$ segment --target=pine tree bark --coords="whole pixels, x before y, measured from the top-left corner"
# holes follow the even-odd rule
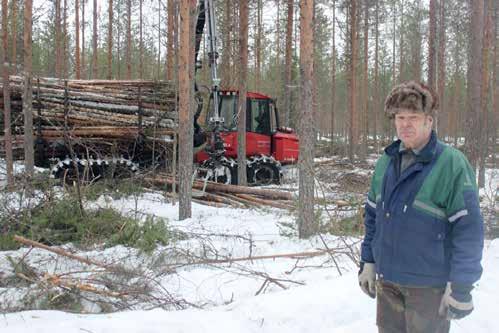
[[[67,13],[68,11],[67,0],[64,0],[63,11],[63,44],[62,65],[62,70],[63,76],[66,80],[68,77],[68,60],[69,56],[68,49],[68,41],[69,37],[67,27]]]
[[[25,163],[25,171],[29,179],[33,178],[34,168],[34,148],[33,125],[32,92],[32,0],[25,0],[24,5],[24,41],[23,46],[24,68],[24,83],[23,102],[24,124],[24,141]]]
[[[446,40],[445,4],[445,0],[440,0],[440,13],[439,18],[440,31],[439,35],[438,56],[438,82],[437,89],[439,104],[439,112],[437,116],[436,128],[441,132],[444,132],[443,126],[441,126],[443,117],[446,113],[445,96],[446,64],[445,60]],[[448,128],[445,132],[449,133],[448,132]]]
[[[180,182],[179,191],[179,219],[182,220],[192,217],[192,211],[191,205],[192,197],[192,187],[191,182],[192,174],[193,116],[191,110],[191,102],[193,90],[193,74],[191,57],[192,49],[191,17],[192,8],[196,8],[196,0],[185,0],[180,3],[179,68],[179,178]]]
[[[281,15],[280,17],[281,0],[275,0],[276,12],[276,28],[275,41],[276,47],[275,70],[275,74],[276,72],[273,94],[277,99],[277,105],[279,110],[281,104],[280,102],[282,94],[281,95],[282,89],[282,80],[281,57],[281,27],[280,23]]]
[[[175,55],[174,54],[174,25],[176,24],[174,0],[168,0],[167,3],[167,53],[166,60],[167,58],[166,69],[166,80],[173,80],[174,78],[173,71]]]
[[[491,118],[492,116],[491,127],[492,131],[490,136],[492,146],[495,147],[497,138],[497,131],[493,129],[497,129],[499,124],[499,92],[498,63],[499,51],[498,53],[499,40],[498,42],[499,37],[498,33],[499,27],[499,5],[497,1],[494,3],[493,14],[493,20],[494,24],[493,35],[494,50],[493,63],[493,90],[492,94],[493,98],[492,105],[492,111]],[[492,165],[496,166],[496,154],[492,154]]]
[[[55,29],[55,75],[57,78],[61,78],[62,58],[61,35],[61,7],[60,0],[55,0],[54,4],[55,6],[55,23],[54,21]]]
[[[417,5],[416,20],[417,28],[417,32],[415,40],[413,41],[414,45],[412,55],[412,76],[414,80],[421,81],[422,67],[422,60],[421,51],[422,47],[421,30],[421,13],[422,11],[420,2]]]
[[[13,64],[12,68],[15,74],[17,71],[17,15],[18,7],[17,9],[18,4],[17,1],[11,1],[12,10],[11,15],[12,38],[12,52],[11,63]]]
[[[377,151],[379,150],[378,143],[378,116],[381,111],[380,104],[379,70],[379,0],[375,0],[375,48],[374,71],[374,105],[373,112],[374,110],[373,121],[373,129],[374,145]]]
[[[291,92],[292,70],[292,52],[293,30],[294,0],[287,0],[287,15],[286,38],[285,63],[284,98],[284,126],[290,126],[291,112]]]
[[[349,7],[350,25],[350,36],[351,52],[349,74],[349,118],[350,122],[349,131],[349,138],[348,153],[350,161],[354,162],[356,150],[358,146],[358,140],[359,132],[357,102],[356,96],[357,86],[357,70],[358,48],[357,19],[358,17],[357,0],[352,0]]]
[[[6,166],[7,188],[12,189],[14,184],[13,163],[12,136],[11,133],[11,111],[10,88],[10,82],[9,78],[10,70],[9,68],[10,64],[8,54],[8,0],[2,0],[2,49],[0,52],[2,57],[3,99],[4,136],[4,143]]]
[[[489,123],[488,110],[489,84],[490,80],[489,69],[489,58],[492,41],[492,0],[488,0],[485,2],[484,25],[482,55],[482,79],[481,102],[480,131],[480,137],[478,169],[478,184],[481,189],[485,186],[485,165],[488,152],[488,145]]]
[[[330,149],[332,154],[334,148],[335,126],[336,99],[336,0],[333,0],[332,8],[333,12],[332,17],[332,51],[331,56],[332,54],[331,67],[331,125],[330,123],[331,129],[331,136]]]
[[[89,75],[84,73],[89,73],[86,71],[85,62],[85,48],[86,50],[85,41],[85,28],[86,24],[85,19],[85,4],[87,0],[81,0],[82,4],[82,14],[81,33],[82,40],[81,49],[81,68],[83,69],[84,75],[86,78]]]
[[[109,3],[108,8],[108,37],[107,64],[107,79],[110,80],[112,79],[112,60],[113,38],[113,0],[109,0],[108,3]]]
[[[143,73],[144,67],[143,69],[144,62],[143,64],[144,59],[143,36],[143,0],[139,0],[139,77],[142,81],[143,77]]]
[[[97,21],[98,17],[97,12],[97,0],[93,0],[93,35],[92,39],[93,49],[92,70],[92,79],[96,79],[98,76],[98,39],[97,41],[98,35],[98,28]]]
[[[312,100],[313,69],[314,61],[313,57],[314,33],[314,24],[313,20],[314,0],[300,0],[300,62],[301,84],[301,94],[299,132],[300,147],[299,156],[299,178],[298,229],[300,238],[308,238],[318,232],[314,214],[314,173],[313,166],[315,134]]]
[[[479,122],[481,111],[481,95],[482,55],[484,18],[484,0],[474,0],[471,4],[470,39],[470,51],[468,59],[467,82],[468,105],[467,123],[467,130],[466,141],[468,158],[473,168],[476,170],[479,154],[480,134]]]
[[[262,12],[263,8],[262,4],[262,0],[257,0],[257,25],[256,30],[257,32],[255,40],[255,58],[256,62],[255,71],[255,90],[260,92],[261,76],[261,62],[262,28]]]
[[[367,155],[368,137],[368,121],[369,113],[368,106],[369,94],[368,87],[369,79],[368,72],[369,54],[368,49],[369,45],[368,41],[369,35],[369,1],[364,1],[364,30],[363,34],[364,40],[363,70],[362,95],[362,124],[363,141],[360,149],[360,156],[362,160],[365,160]]]
[[[79,13],[80,7],[79,0],[75,0],[75,75],[77,80],[81,79],[81,72],[80,53],[80,28]]]
[[[157,67],[156,76],[157,80],[161,80],[160,70],[161,72],[161,35],[162,37],[161,28],[161,16],[162,18],[161,11],[161,0],[158,0],[158,24],[157,22],[158,30],[158,43],[157,48],[158,46],[157,61]]]
[[[240,50],[239,55],[239,77],[238,116],[238,156],[237,160],[238,170],[238,184],[243,186],[247,185],[246,168],[246,104],[247,100],[246,96],[247,90],[248,55],[248,26],[249,14],[248,1],[244,0],[239,0],[239,11],[240,15],[239,19],[240,23],[239,38],[239,44]]]
[[[435,91],[436,85],[436,77],[435,73],[436,69],[436,38],[437,24],[436,20],[437,0],[430,0],[430,9],[429,16],[430,14],[429,31],[429,40],[428,63],[428,86]]]
[[[400,21],[401,19],[399,33],[400,37],[399,46],[399,82],[403,82],[404,80],[404,62],[405,56],[404,49],[405,51],[404,38],[405,29],[404,24],[404,0],[400,0]]]
[[[127,0],[127,30],[126,45],[127,43],[126,52],[126,62],[127,72],[126,76],[127,80],[131,80],[132,76],[131,61],[131,12],[131,1],[133,0]]]
[[[393,33],[392,38],[392,84],[393,86],[396,82],[396,25],[397,17],[396,4],[394,1],[392,7],[393,22],[392,33]]]
[[[231,74],[232,63],[231,59],[232,43],[232,35],[233,31],[232,26],[232,0],[226,0],[224,3],[224,10],[223,23],[221,31],[223,32],[223,46],[220,65],[221,69],[221,87],[226,87],[230,86],[230,82],[232,81]]]

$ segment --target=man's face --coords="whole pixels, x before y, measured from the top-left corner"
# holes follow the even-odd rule
[[[433,118],[420,112],[415,112],[408,110],[400,110],[395,116],[395,125],[398,137],[404,144],[405,148],[416,149],[422,149],[429,139],[431,133]]]

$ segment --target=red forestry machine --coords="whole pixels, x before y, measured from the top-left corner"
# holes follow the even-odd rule
[[[199,4],[199,14],[196,27],[196,47],[195,52],[196,68],[201,68],[197,60],[204,27],[207,24],[208,50],[208,55],[212,84],[206,122],[208,126],[205,136],[197,122],[203,106],[198,107],[194,122],[195,132],[195,146],[201,144],[203,140],[198,139],[204,137],[208,140],[206,148],[195,155],[195,161],[200,165],[198,169],[206,179],[229,184],[237,184],[237,152],[238,148],[237,129],[237,117],[238,91],[232,90],[221,90],[219,86],[220,82],[217,69],[217,58],[218,60],[216,22],[213,0],[201,0]],[[281,165],[295,163],[298,159],[299,143],[296,135],[291,128],[279,127],[279,119],[275,100],[262,94],[248,91],[246,107],[246,143],[247,175],[248,183],[252,185],[263,185],[281,182]]]
[[[130,176],[140,168],[163,165],[171,159],[172,155],[157,147],[172,144],[169,136],[174,133],[177,114],[172,109],[166,111],[156,102],[162,99],[165,105],[176,99],[171,90],[159,89],[172,85],[168,82],[158,83],[161,88],[154,88],[156,84],[144,82],[104,82],[111,87],[94,86],[88,91],[85,85],[101,84],[98,79],[88,82],[77,80],[61,88],[58,80],[46,79],[41,87],[39,79],[35,96],[36,122],[35,165],[45,167],[52,165],[51,173],[53,177],[71,181],[77,178],[92,181],[102,177],[119,178]],[[197,123],[203,109],[202,98],[198,98],[198,107],[194,119],[194,139],[196,171],[197,176],[205,179],[228,184],[237,184],[237,113],[238,92],[233,90],[220,90],[217,68],[217,36],[213,0],[200,0],[196,32],[195,56],[197,69],[201,67],[197,59],[205,25],[208,42],[208,56],[211,73],[211,85],[204,129]],[[247,96],[246,133],[247,178],[250,185],[261,185],[281,182],[281,165],[295,163],[298,158],[298,139],[291,129],[279,127],[278,114],[275,101],[261,93],[249,92]],[[20,80],[14,80],[10,87],[15,88],[17,115],[14,119],[22,119]],[[138,91],[133,90],[133,84],[138,85]],[[113,128],[115,123],[124,124]],[[23,127],[16,125],[14,129]]]

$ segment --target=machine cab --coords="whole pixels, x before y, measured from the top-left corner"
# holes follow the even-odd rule
[[[269,136],[276,132],[278,127],[278,119],[274,101],[269,97],[262,94],[249,92],[247,95],[246,114],[246,132]],[[229,132],[236,131],[237,133],[237,121],[238,113],[237,111],[238,95],[237,91],[222,91],[220,94],[220,116],[224,118],[224,130]],[[213,116],[209,114],[206,116],[210,117]]]

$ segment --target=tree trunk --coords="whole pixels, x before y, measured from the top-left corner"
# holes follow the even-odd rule
[[[439,43],[438,52],[438,88],[439,112],[437,116],[436,123],[436,127],[441,133],[440,129],[443,118],[442,117],[446,114],[445,101],[445,77],[446,65],[445,61],[446,39],[445,7],[445,0],[440,0],[440,23]]]
[[[173,72],[174,62],[175,58],[173,44],[174,46],[174,26],[176,23],[174,0],[168,0],[167,3],[167,52],[166,75],[166,80],[173,80],[174,78]]]
[[[313,28],[314,24],[313,19],[314,0],[300,0],[300,62],[301,84],[301,94],[299,132],[300,147],[299,156],[299,189],[298,226],[300,238],[307,238],[318,232],[314,214],[314,172],[313,167],[315,132],[313,115],[312,96],[313,64],[314,64],[313,55],[314,35]]]
[[[60,0],[55,0],[54,4],[55,6],[55,23],[54,21],[55,27],[55,75],[57,78],[61,78],[62,58],[61,35],[61,12],[60,14],[61,7]]]
[[[32,179],[34,171],[34,148],[33,125],[32,100],[32,0],[25,0],[24,5],[24,45],[23,49],[24,61],[24,85],[23,102],[24,124],[24,141],[25,163],[25,170],[28,177]]]
[[[11,2],[12,10],[11,14],[12,38],[12,55],[11,62],[13,65],[13,69],[14,73],[17,73],[17,8],[18,4],[16,0]]]
[[[394,1],[392,6],[393,24],[393,33],[392,40],[393,38],[392,45],[392,85],[396,85],[396,21],[397,19],[396,4]]]
[[[117,24],[116,29],[117,38],[116,39],[116,57],[117,55],[116,64],[116,72],[115,77],[119,80],[123,79],[122,78],[121,72],[122,50],[121,38],[122,36],[122,29],[121,31],[122,26],[121,24]],[[118,2],[117,5],[117,12],[118,22],[120,21],[122,9],[122,2]]]
[[[261,61],[262,27],[262,0],[257,0],[257,25],[256,30],[257,32],[255,40],[255,58],[256,62],[255,75],[255,90],[260,92],[261,78]]]
[[[275,70],[276,75],[275,78],[275,83],[273,92],[273,96],[277,97],[278,108],[279,110],[280,104],[282,84],[281,59],[281,36],[280,13],[280,0],[275,0],[276,12],[276,30],[275,39],[276,47]]]
[[[485,170],[486,158],[488,154],[488,137],[489,129],[488,131],[489,123],[488,110],[489,82],[490,78],[489,73],[489,57],[492,40],[492,0],[487,0],[485,3],[484,24],[482,56],[482,84],[481,97],[480,138],[478,182],[479,187],[482,188],[485,186]]]
[[[379,74],[379,0],[375,0],[375,44],[374,81],[374,105],[373,112],[374,110],[373,121],[373,129],[374,145],[376,149],[376,152],[379,151],[377,134],[378,120],[378,115],[381,110],[380,105],[380,99]]]
[[[405,56],[404,49],[405,51],[404,38],[405,29],[404,24],[404,0],[400,0],[400,7],[401,5],[400,12],[400,28],[399,32],[400,36],[399,49],[399,82],[403,82],[404,80],[404,62]]]
[[[107,67],[107,79],[110,80],[112,79],[112,59],[113,37],[113,0],[109,0],[108,14],[109,18],[108,23],[108,38]]]
[[[127,43],[126,52],[126,61],[127,73],[126,77],[128,81],[132,78],[131,61],[131,38],[132,40],[131,33],[131,1],[133,0],[127,0],[127,30],[126,45]]]
[[[238,168],[238,185],[247,185],[246,172],[246,104],[247,100],[246,96],[247,90],[248,55],[248,18],[249,16],[248,1],[244,0],[239,0],[240,23],[239,36],[240,57],[239,58],[239,86],[238,109],[238,156],[237,160]]]
[[[294,0],[288,0],[287,17],[286,39],[285,62],[285,71],[284,112],[284,126],[290,126],[291,108],[291,87],[290,87],[292,79],[292,54],[293,22],[294,6],[293,8]]]
[[[428,86],[435,91],[436,85],[436,77],[435,73],[436,67],[436,40],[437,24],[436,20],[437,0],[430,0],[430,11],[429,16],[430,14],[429,31],[429,40],[428,63]]]
[[[69,36],[67,27],[67,13],[68,11],[67,0],[64,0],[63,19],[63,49],[62,64],[62,68],[63,76],[66,80],[68,77],[68,60],[69,56],[68,47],[68,42]]]
[[[362,123],[363,141],[360,150],[361,159],[365,160],[367,155],[368,139],[368,118],[369,114],[368,105],[369,96],[368,85],[369,81],[368,70],[369,56],[368,49],[369,45],[368,41],[369,33],[369,6],[368,1],[364,1],[364,55],[363,72],[362,93],[363,99],[362,118]]]
[[[351,55],[350,59],[349,88],[349,113],[350,117],[349,136],[349,144],[348,152],[350,161],[354,162],[356,150],[358,146],[358,115],[356,95],[357,87],[357,68],[358,46],[357,23],[357,0],[352,0],[349,7],[350,13],[350,33]]]
[[[232,28],[232,0],[226,0],[224,4],[224,14],[223,23],[221,31],[223,32],[223,46],[221,60],[221,87],[228,87],[232,81],[231,75],[232,69],[231,71],[232,66],[231,62],[232,38],[233,29]]]
[[[79,0],[75,0],[75,72],[76,78],[77,80],[81,79],[81,73],[80,54],[80,32],[79,11]]]
[[[143,77],[143,59],[144,55],[143,40],[143,10],[142,12],[143,6],[143,0],[139,0],[139,77],[142,81]]]
[[[418,81],[421,81],[422,67],[421,61],[422,61],[421,51],[422,45],[421,34],[422,36],[421,29],[421,13],[422,11],[420,2],[417,5],[416,21],[417,29],[416,37],[414,43],[412,58],[412,69],[413,67],[412,74],[413,78]]]
[[[499,43],[498,39],[499,37],[498,33],[499,23],[499,5],[497,1],[494,3],[493,14],[493,20],[494,24],[493,35],[494,46],[493,69],[493,89],[492,96],[493,96],[491,120],[491,141],[492,147],[496,147],[497,133],[497,127],[499,123],[498,119],[499,115],[499,89],[498,66],[498,59],[499,55],[498,50]],[[496,168],[496,154],[492,154],[492,165]]]
[[[191,102],[193,90],[193,66],[191,54],[192,54],[191,13],[196,4],[196,0],[189,0],[180,2],[180,13],[179,78],[179,177],[180,181],[179,192],[179,219],[182,220],[192,217],[192,211],[191,203],[192,199],[192,186],[191,181],[192,177],[193,141],[193,117],[191,107]]]
[[[98,68],[98,40],[97,42],[98,34],[98,30],[97,21],[98,17],[97,12],[97,0],[94,0],[93,5],[93,36],[92,40],[93,46],[93,50],[92,71],[92,79],[96,79],[98,74],[97,72]]]
[[[85,74],[85,69],[86,71],[85,64],[85,4],[87,0],[81,0],[82,4],[82,15],[81,34],[82,38],[81,55],[81,68],[83,69],[84,73],[84,77],[88,77],[88,74]]]
[[[484,22],[484,0],[474,0],[471,4],[470,39],[470,51],[468,59],[467,82],[468,106],[466,142],[468,157],[472,167],[476,170],[479,155],[480,133],[480,124],[479,120],[481,107],[481,89],[482,61],[483,30]]]
[[[161,79],[161,73],[160,75],[161,69],[161,35],[162,37],[161,28],[161,16],[162,18],[161,11],[161,0],[158,0],[158,45],[157,62],[157,66],[156,79],[159,80]]]
[[[3,81],[3,98],[4,138],[4,142],[6,165],[7,187],[12,190],[14,184],[13,165],[13,152],[12,147],[11,124],[11,111],[10,88],[9,72],[8,43],[8,0],[2,0],[2,49],[0,52],[2,57]]]
[[[331,74],[331,125],[330,123],[331,129],[331,138],[330,149],[332,153],[334,149],[335,120],[336,94],[336,40],[335,36],[336,32],[336,0],[333,0],[333,16],[332,22],[333,26],[332,35],[332,60],[331,69],[332,67]]]

